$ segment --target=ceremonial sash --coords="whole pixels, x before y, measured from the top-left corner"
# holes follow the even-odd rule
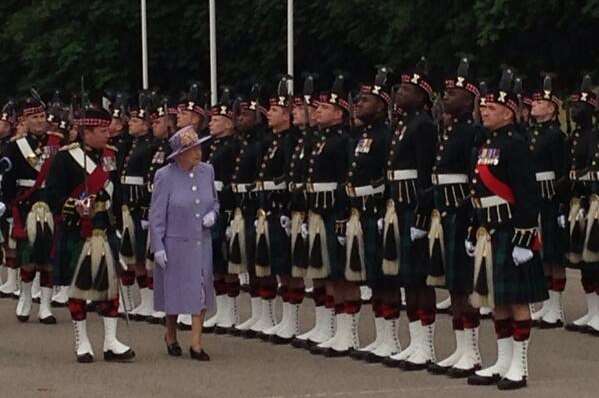
[[[113,183],[109,181],[109,175],[100,164],[98,165],[88,156],[84,152],[80,147],[76,147],[69,150],[69,153],[85,172],[89,177],[86,182],[79,185],[72,191],[70,196],[74,198],[79,198],[82,193],[89,195],[96,195],[104,188],[111,198],[114,190]],[[92,227],[91,218],[81,218],[81,235],[84,237],[90,237],[92,233]]]
[[[13,226],[12,237],[15,239],[25,239],[27,236],[21,215],[19,211],[18,205],[29,198],[29,197],[43,185],[48,175],[53,157],[52,156],[45,160],[41,167],[37,161],[35,165],[31,164],[28,159],[36,158],[36,156],[25,136],[17,140],[16,143],[22,155],[34,169],[38,171],[38,173],[34,185],[30,188],[24,191],[15,198],[12,208],[12,214],[14,222]],[[46,147],[59,147],[61,138],[61,135],[50,135],[49,133]]]
[[[507,201],[511,205],[515,204],[515,198],[512,189],[506,184],[494,176],[489,169],[488,165],[482,164],[477,164],[476,168],[479,176],[486,188],[496,195]]]

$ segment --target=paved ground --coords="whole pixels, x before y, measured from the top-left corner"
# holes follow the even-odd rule
[[[66,308],[56,311],[59,322],[57,326],[44,326],[36,322],[25,325],[19,324],[14,316],[15,300],[1,299],[0,306],[0,397],[206,397],[297,398],[320,397],[429,397],[434,394],[442,394],[444,398],[454,397],[507,396],[493,388],[473,388],[460,381],[429,375],[425,372],[407,373],[377,365],[369,365],[348,359],[325,359],[291,347],[274,346],[260,341],[250,341],[235,337],[210,335],[206,337],[206,348],[213,360],[209,363],[194,362],[185,357],[177,359],[167,356],[162,341],[162,327],[135,322],[128,328],[121,322],[120,336],[125,341],[131,342],[138,355],[137,362],[132,364],[107,364],[100,360],[90,365],[79,365],[74,360],[72,345],[72,332]],[[596,397],[599,389],[599,338],[557,330],[553,331],[534,331],[530,359],[530,380],[528,389],[512,394],[519,397]],[[577,275],[573,273],[569,279],[565,304],[568,318],[573,319],[583,313],[583,297]],[[437,337],[438,357],[445,357],[454,347],[448,316],[439,316]],[[486,364],[495,360],[495,349],[491,322],[485,320],[481,333],[482,354]],[[93,313],[90,317],[90,335],[97,355],[102,353],[102,332],[100,320]],[[361,321],[361,336],[364,342],[370,342],[373,329],[370,311],[368,306]],[[401,331],[402,342],[407,343],[407,325],[402,320]],[[304,324],[307,328],[313,319],[310,311],[305,311]],[[187,349],[189,336],[183,333],[180,338],[183,348]],[[244,298],[243,315],[247,314],[247,304]],[[313,304],[309,301],[304,307],[308,308]]]

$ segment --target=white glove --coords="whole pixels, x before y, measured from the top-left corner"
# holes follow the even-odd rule
[[[207,228],[211,228],[215,224],[216,220],[216,215],[214,211],[211,211],[204,216],[202,222],[203,227]]]
[[[576,221],[584,220],[584,219],[586,216],[585,210],[582,207],[578,212],[576,216]]]
[[[149,222],[146,220],[141,220],[141,226],[142,230],[147,230],[149,226]]]
[[[158,265],[163,269],[165,269],[167,264],[168,259],[167,261],[166,251],[162,250],[154,254],[154,263]]]
[[[345,246],[346,244],[346,238],[342,236],[338,236],[337,238],[338,242],[341,246]]]
[[[4,214],[6,210],[6,207],[4,203],[2,202],[0,202],[0,216],[1,218]]]
[[[465,240],[465,248],[466,252],[469,257],[474,257],[475,255],[475,246],[471,241],[467,240]]]
[[[282,216],[280,216],[280,223],[281,227],[285,230],[286,233],[289,237],[291,234],[291,225],[290,218],[284,215]]]
[[[233,236],[233,232],[231,227],[229,226],[228,226],[225,231],[225,235],[227,240],[230,240]]]
[[[423,230],[413,227],[410,228],[410,234],[412,242],[422,238],[424,238],[427,234],[427,232]]]
[[[306,223],[302,223],[300,229],[300,233],[302,238],[304,239],[308,238],[309,233],[308,226]]]
[[[557,221],[560,228],[565,228],[566,226],[566,219],[565,215],[560,215],[559,217],[558,215]]]
[[[377,225],[379,234],[381,234],[383,232],[384,228],[384,222],[383,218],[381,218],[377,220]]]
[[[115,233],[118,240],[120,241],[122,238],[122,234],[118,229]]]
[[[254,228],[256,229],[258,224],[258,220],[255,220],[254,223]]]
[[[517,246],[515,246],[513,250],[512,255],[514,262],[517,266],[526,262],[533,258],[533,253],[531,250]]]

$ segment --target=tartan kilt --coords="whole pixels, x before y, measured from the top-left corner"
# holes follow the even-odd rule
[[[276,276],[290,276],[292,267],[291,264],[291,249],[290,238],[282,227],[280,221],[281,213],[277,212],[274,212],[267,217],[269,232],[269,250],[271,266],[271,275]]]
[[[225,234],[228,223],[229,216],[226,212],[218,213],[218,216],[215,225],[211,228],[212,242],[213,264],[213,270],[214,274],[224,274],[228,273],[228,246],[226,236]]]
[[[499,227],[491,236],[493,252],[493,282],[495,306],[503,305],[526,304],[540,302],[548,299],[548,295],[546,281],[539,253],[535,253],[534,257],[527,263],[516,266],[512,257],[512,253],[514,246],[512,242],[513,232],[513,227]]]
[[[446,287],[450,292],[460,294],[471,294],[473,289],[474,267],[473,258],[467,255],[464,243],[467,237],[468,231],[468,213],[467,208],[463,207],[448,212],[441,219],[443,229],[445,260],[445,273]]]
[[[319,213],[322,218],[325,229],[326,240],[328,255],[330,271],[329,275],[327,279],[338,281],[344,280],[346,259],[345,247],[340,244],[337,238],[337,234],[335,229],[336,223],[336,218],[334,213],[331,212],[323,213]],[[312,267],[311,263],[308,267]]]
[[[28,239],[22,240],[20,239],[16,241],[17,246],[16,249],[16,264],[18,267],[34,265],[37,271],[51,271],[52,267],[51,259],[49,257],[47,262],[43,264],[32,264],[31,259],[33,248]]]
[[[566,230],[559,227],[557,220],[559,216],[559,203],[554,200],[547,200],[545,199],[541,201],[540,210],[540,217],[541,237],[543,245],[541,255],[543,263],[560,265],[564,263],[565,257],[566,243],[564,236]]]
[[[67,286],[71,283],[75,266],[73,257],[77,257],[82,245],[79,241],[81,240],[80,232],[66,229],[64,224],[57,224],[55,228],[55,247],[53,261],[53,270],[52,274],[54,284],[60,286]]]
[[[134,244],[135,257],[138,264],[145,264],[147,255],[147,239],[148,229],[144,230],[141,225],[141,218],[134,217],[135,237],[135,246]]]
[[[414,226],[416,217],[414,208],[409,207],[398,210],[398,219],[400,227],[400,261],[399,276],[402,286],[411,288],[418,287],[425,287],[427,277],[429,274],[429,268],[428,239],[424,238],[412,242],[410,231],[411,227]]]
[[[364,242],[364,260],[366,272],[366,283],[373,288],[391,285],[395,282],[394,286],[397,286],[397,277],[389,276],[383,274],[382,263],[383,257],[382,255],[383,251],[382,238],[377,226],[378,218],[377,214],[373,214],[369,213],[360,217],[362,226]]]

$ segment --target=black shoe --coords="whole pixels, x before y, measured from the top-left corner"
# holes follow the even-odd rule
[[[382,363],[384,359],[388,358],[386,357],[380,356],[371,352],[369,353],[368,353],[365,359],[367,363]]]
[[[447,372],[447,375],[451,378],[457,379],[461,379],[469,377],[473,375],[477,371],[481,369],[481,365],[476,365],[476,366],[470,369],[461,369],[453,367],[449,368]]]
[[[336,358],[345,357],[349,356],[350,350],[338,351],[335,350],[331,348],[329,348],[325,353],[324,351],[324,356],[328,358]]]
[[[329,348],[322,348],[317,345],[315,345],[309,348],[309,352],[314,355],[325,355]]]
[[[501,378],[498,374],[495,374],[491,376],[483,376],[477,375],[476,373],[468,377],[467,382],[470,385],[486,386],[490,385],[497,384]]]
[[[36,304],[40,304],[40,299],[39,297],[37,298],[32,298],[32,302]]]
[[[584,328],[587,325],[577,325],[573,323],[569,323],[565,325],[565,329],[568,331],[577,332],[582,332]]]
[[[402,370],[407,371],[419,371],[427,369],[431,362],[426,362],[422,364],[417,364],[412,362],[406,361],[404,361],[402,366],[401,367]]]
[[[21,322],[23,323],[28,322],[29,318],[29,315],[25,316],[17,315],[17,319]]]
[[[77,362],[82,363],[93,363],[94,361],[94,357],[89,353],[85,353],[87,354],[79,355],[77,357]]]
[[[275,334],[276,335],[271,336],[270,338],[270,342],[276,345],[283,345],[292,343],[292,342],[294,338],[293,337],[289,338],[284,338],[279,336]]]
[[[177,326],[179,330],[184,331],[190,331],[192,329],[191,326],[192,325],[188,325],[181,323],[177,323]]]
[[[41,317],[39,320],[39,322],[46,325],[52,325],[57,323],[57,321],[55,317],[53,316],[49,316],[47,317],[42,319]]]
[[[111,351],[112,350],[106,351],[104,353],[104,360],[108,362],[131,362],[133,361],[135,357],[135,353],[132,349],[128,349],[127,351],[121,354],[117,354]]]
[[[266,342],[270,340],[271,335],[266,334],[262,332],[259,332],[258,334],[258,338]]]
[[[353,350],[349,353],[349,357],[356,360],[366,360],[366,358],[370,352],[368,351],[357,350]]]
[[[68,303],[62,303],[54,301],[51,302],[51,307],[56,308],[63,308],[68,306]]]
[[[388,358],[383,359],[382,364],[386,366],[386,367],[395,368],[401,368],[403,365],[405,361],[401,360],[392,359],[391,357],[386,357]]]
[[[523,388],[527,386],[527,382],[526,377],[523,377],[523,379],[519,381],[513,381],[506,378],[504,378],[497,382],[497,386],[499,390],[514,390]]]
[[[258,336],[258,332],[250,329],[247,330],[242,332],[241,335],[243,337],[247,339],[252,339],[257,337]]]
[[[142,315],[137,314],[133,315],[132,319],[137,322],[143,322],[147,321],[149,317]]]
[[[595,336],[599,336],[599,330],[592,328],[594,327],[588,326],[584,329],[584,333],[586,333]]]
[[[561,328],[564,326],[562,321],[560,320],[554,323],[547,322],[543,320],[540,320],[538,323],[538,327],[541,329],[554,329]]]
[[[233,336],[238,336],[236,337],[242,336],[245,331],[246,330],[240,330],[235,327],[234,327],[229,330],[229,334]]]
[[[436,363],[432,363],[427,367],[428,372],[434,375],[443,375],[447,374],[451,367],[448,367],[442,366]]]
[[[168,355],[176,357],[178,357],[182,356],[182,350],[178,342],[176,340],[175,342],[170,344],[166,344]],[[166,339],[165,338],[165,343],[166,343]]]
[[[216,326],[215,327],[213,332],[218,335],[223,335],[228,334],[228,332],[230,328],[226,327]]]
[[[146,320],[149,324],[153,324],[156,325],[161,324],[162,321],[163,323],[163,318],[158,318],[149,316]]]
[[[210,357],[208,355],[203,349],[199,352],[197,352],[190,347],[189,351],[192,359],[200,361],[210,361]]]
[[[14,298],[14,293],[6,293],[0,292],[0,298]]]
[[[308,348],[308,345],[307,340],[303,340],[299,339],[296,337],[297,338],[293,338],[291,342],[291,345],[296,348],[304,349]]]

